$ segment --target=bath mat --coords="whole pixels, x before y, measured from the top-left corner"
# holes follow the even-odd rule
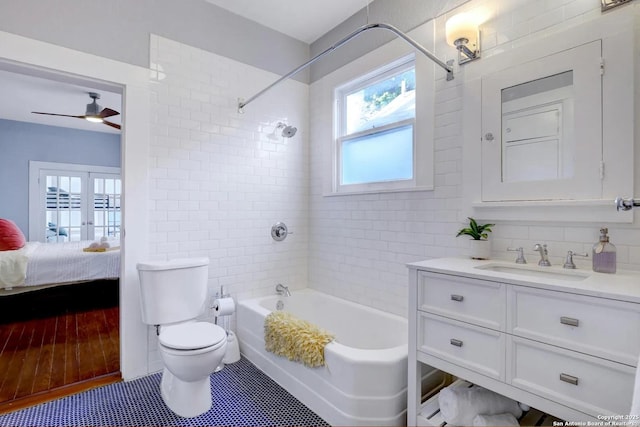
[[[227,366],[221,371],[211,375],[211,386],[214,399],[212,410],[193,418],[182,418],[170,411],[162,401],[159,389],[161,374],[155,374],[132,381],[113,384],[4,415],[0,415],[0,426],[159,426],[327,426],[328,424],[244,358],[237,362]]]
[[[309,322],[298,318],[287,312],[277,311],[269,314],[265,319],[265,349],[277,355],[286,357],[290,360],[302,363],[310,367],[324,366],[324,346],[333,340],[334,336]]]

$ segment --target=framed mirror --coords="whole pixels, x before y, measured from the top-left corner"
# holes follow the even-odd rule
[[[482,78],[482,201],[544,200],[595,199],[602,196],[600,165],[602,161],[602,88],[600,68],[601,53],[600,40],[504,70]]]

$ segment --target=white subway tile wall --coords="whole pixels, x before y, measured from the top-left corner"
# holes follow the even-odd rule
[[[463,67],[455,66],[456,79],[449,83],[437,72],[435,120],[435,190],[429,191],[335,196],[323,195],[326,168],[325,151],[332,143],[326,132],[332,128],[332,112],[324,107],[328,93],[321,80],[309,86],[289,80],[246,107],[244,115],[236,112],[237,97],[249,97],[277,79],[277,75],[154,35],[151,39],[152,122],[153,133],[150,159],[150,253],[157,259],[204,255],[211,258],[209,287],[213,293],[222,285],[238,299],[272,293],[278,281],[295,290],[306,286],[406,317],[407,311],[407,262],[464,254],[468,242],[454,235],[466,220],[462,188]],[[487,17],[482,26],[482,57],[498,54],[599,15],[599,2],[592,0],[473,0],[435,21],[436,36],[435,53],[439,58],[454,59],[455,51],[444,43],[444,25],[448,17],[462,11],[470,11]],[[630,225],[513,222],[498,222],[492,235],[494,258],[510,260],[513,256],[505,248],[523,246],[530,263],[536,262],[533,246],[536,242],[548,243],[551,263],[560,265],[567,250],[590,251],[601,225],[609,225],[611,239],[618,249],[618,268],[640,270],[640,230]],[[285,221],[294,233],[281,243],[272,241],[269,228],[276,221]],[[298,127],[298,132],[292,140],[280,137],[273,131],[280,120]],[[150,371],[161,367],[157,353],[152,350],[149,357]],[[590,260],[575,259],[579,268],[590,269]],[[155,333],[149,333],[151,349],[156,349]],[[626,6],[637,13],[638,5]]]
[[[244,115],[237,112],[238,98],[247,98],[277,79],[277,75],[152,34],[151,40],[152,128],[151,153],[148,166],[150,171],[150,255],[154,259],[206,256],[210,258],[209,285],[211,296],[222,286],[237,299],[274,293],[276,283],[282,283],[293,289],[307,288],[308,232],[308,85],[289,80],[246,107]],[[293,233],[282,243],[271,239],[271,224],[283,220]],[[150,350],[149,371],[161,369],[155,333],[149,333]],[[280,120],[298,127],[298,133],[288,140],[274,130]]]
[[[323,181],[326,168],[322,159],[322,144],[332,143],[321,139],[326,129],[332,126],[331,111],[321,111],[319,99],[325,96],[321,79],[311,85],[310,105],[311,157],[309,283],[311,287],[351,300],[405,316],[407,312],[407,273],[404,263],[431,258],[465,254],[467,244],[464,238],[455,238],[456,231],[467,221],[462,196],[462,137],[463,79],[464,67],[455,65],[456,79],[447,83],[441,74],[436,73],[435,156],[435,191],[329,197],[323,196]],[[482,38],[482,56],[486,58],[591,19],[600,15],[600,3],[593,0],[473,0],[436,20],[436,54],[439,58],[454,59],[456,53],[444,40],[445,21],[459,12],[469,12],[486,20],[481,26]],[[600,226],[608,224],[527,223],[515,222],[497,222],[493,234],[492,258],[509,260],[516,257],[506,248],[522,246],[530,263],[538,262],[532,246],[538,242],[548,244],[552,265],[562,265],[566,251],[589,252],[598,237]],[[630,225],[609,225],[611,240],[617,247],[618,269],[640,270],[640,230]],[[578,268],[590,269],[590,259],[575,258]]]

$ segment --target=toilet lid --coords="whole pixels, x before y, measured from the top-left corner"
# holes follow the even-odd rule
[[[226,338],[226,333],[221,327],[207,322],[195,322],[162,327],[159,338],[161,344],[167,347],[179,350],[193,350],[212,346],[221,342]]]

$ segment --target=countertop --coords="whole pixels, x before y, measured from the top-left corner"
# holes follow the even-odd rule
[[[640,304],[640,272],[630,271],[619,271],[614,274],[599,273],[584,269],[565,269],[556,266],[548,267],[541,267],[536,264],[523,264],[501,260],[475,260],[468,258],[441,258],[407,264],[409,269],[454,275],[471,278],[565,292],[631,302]],[[532,273],[523,272],[523,274],[481,269],[493,266],[532,270]],[[545,277],[535,276],[538,271],[539,274],[554,273],[567,278],[555,277]],[[574,280],[579,277],[584,279]]]

